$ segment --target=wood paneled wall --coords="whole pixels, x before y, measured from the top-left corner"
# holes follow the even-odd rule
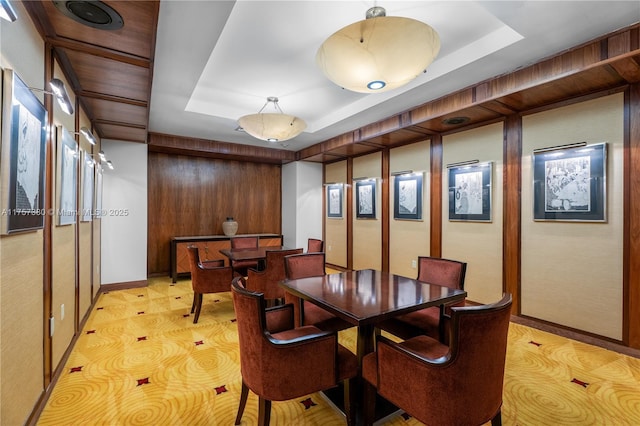
[[[233,161],[154,152],[150,152],[148,158],[148,274],[169,273],[170,239],[177,236],[223,235],[221,223],[230,215],[239,223],[238,234],[255,233],[281,233],[281,165]]]

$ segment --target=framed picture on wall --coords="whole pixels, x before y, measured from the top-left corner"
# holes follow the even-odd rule
[[[422,220],[422,197],[423,173],[409,173],[411,174],[398,175],[394,177],[394,219]]]
[[[76,141],[67,130],[62,126],[57,126],[57,157],[56,178],[58,190],[57,197],[57,225],[62,226],[76,223],[77,209],[77,177],[78,151]]]
[[[360,180],[355,182],[356,194],[356,218],[361,219],[376,219],[376,179],[368,179],[366,180]]]
[[[81,219],[83,222],[92,221],[93,203],[94,175],[94,163],[92,157],[87,151],[83,151],[82,174],[82,206]]]
[[[327,206],[327,218],[343,218],[343,184],[328,184],[326,188],[327,188],[326,198]]]
[[[581,144],[570,145],[534,151],[533,156],[534,198],[533,203],[535,221],[573,221],[606,222],[606,177],[607,143],[600,143],[591,145]]]
[[[2,137],[0,175],[2,201],[2,214],[0,218],[0,233],[5,234],[22,231],[41,229],[44,224],[45,153],[47,134],[47,112],[40,101],[12,69],[4,69],[2,81],[3,86],[2,113]]]
[[[103,181],[103,171],[102,167],[98,167],[96,171],[96,185],[95,192],[96,190],[95,202],[95,219],[101,219],[103,215],[102,206]]]
[[[452,167],[448,167],[448,175],[449,221],[462,221],[491,222],[492,218],[491,214],[492,210],[491,202],[492,198],[492,162],[467,164]]]

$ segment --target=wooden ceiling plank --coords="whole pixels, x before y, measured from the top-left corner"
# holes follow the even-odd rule
[[[296,156],[294,151],[283,150],[222,142],[202,139],[190,138],[154,133],[150,132],[148,140],[150,147],[158,147],[189,150],[201,150],[208,153],[235,155],[242,157],[253,158],[275,159],[288,162],[295,161]]]
[[[48,37],[47,41],[55,47],[67,50],[83,53],[94,56],[143,68],[151,68],[152,62],[147,58],[143,58],[133,55],[104,48],[100,46],[92,45],[74,40],[56,37]]]
[[[616,72],[630,84],[640,82],[640,60],[637,58],[627,58],[627,59],[615,62],[610,65]]]

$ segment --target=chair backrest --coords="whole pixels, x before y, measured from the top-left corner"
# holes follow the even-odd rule
[[[512,300],[511,295],[507,293],[499,302],[487,305],[458,307],[452,308],[452,322],[449,352],[442,357],[424,362],[413,362],[411,383],[406,383],[407,395],[400,394],[385,384],[384,368],[393,370],[393,364],[399,371],[408,367],[397,362],[399,358],[394,358],[393,351],[383,345],[378,345],[378,357],[385,360],[379,367],[381,395],[426,424],[483,424],[493,418],[499,412],[501,407],[507,342]],[[406,371],[386,372],[390,374],[406,378]],[[411,351],[418,350],[419,341],[412,346]]]
[[[464,283],[467,263],[459,261],[432,257],[420,256],[418,259],[418,275],[417,280],[457,289],[464,289]]]
[[[262,376],[261,371],[264,360],[262,350],[264,343],[263,331],[266,327],[265,309],[266,303],[261,293],[255,293],[247,290],[245,281],[243,277],[235,277],[232,282],[231,289],[238,330],[240,357],[242,375],[245,382],[251,389],[262,389],[266,384],[261,381]]]
[[[460,395],[460,402],[457,407],[464,407],[477,414],[478,418],[490,418],[499,410],[502,403],[502,396],[508,333],[511,312],[512,298],[510,294],[505,294],[499,302],[490,305],[455,307],[451,307],[452,326],[450,330],[450,340],[451,356],[456,359],[455,373],[457,385],[454,389],[464,388],[465,395]],[[467,421],[474,422],[467,417]],[[477,397],[482,394],[482,398]]]
[[[308,244],[307,253],[311,253],[324,252],[324,243],[323,241],[319,239],[309,238],[308,240]]]
[[[192,286],[195,293],[209,293],[229,291],[232,277],[233,275],[231,267],[224,267],[224,260],[219,267],[215,267],[215,262],[207,262],[206,266],[200,261],[199,250],[197,246],[188,246],[187,251],[189,256]]]
[[[241,249],[245,248],[248,249],[255,248],[257,249],[259,245],[259,237],[243,236],[245,237],[232,237],[230,240],[232,249]]]
[[[274,299],[283,298],[285,292],[283,288],[279,286],[279,282],[286,278],[284,257],[303,253],[303,248],[298,249],[276,250],[268,250],[266,253],[265,270],[256,272],[250,269],[248,272],[247,289],[263,293],[265,299]]]
[[[336,365],[337,335],[310,347],[295,337],[304,337],[304,332],[298,333],[287,331],[292,341],[287,346],[287,341],[275,339],[267,329],[267,315],[271,314],[266,309],[266,303],[262,294],[246,290],[244,277],[237,277],[232,280],[231,290],[237,322],[241,370],[243,382],[255,393],[269,400],[286,400],[326,389],[336,384]],[[274,309],[286,309],[289,307],[285,305]]]
[[[285,264],[286,279],[295,279],[322,276],[326,274],[325,269],[325,255],[323,251],[318,253],[309,253],[285,256],[284,260]]]

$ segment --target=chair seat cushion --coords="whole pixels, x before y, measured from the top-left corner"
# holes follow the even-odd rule
[[[338,343],[338,381],[340,381],[354,377],[357,375],[358,368],[358,364],[356,355],[343,346]]]
[[[426,335],[435,338],[439,338],[439,327],[440,307],[430,307],[398,316],[381,322],[377,327],[399,337],[406,339],[421,335]]]
[[[430,308],[420,309],[419,311],[411,312],[407,314],[397,316],[396,319],[410,325],[429,331],[433,330],[436,331],[436,335],[431,337],[437,337],[438,325],[440,322],[440,308],[435,306]],[[430,335],[430,332],[425,334]]]
[[[322,333],[322,330],[314,326],[309,325],[282,331],[280,332],[270,334],[274,339],[286,341],[295,339],[301,337],[316,334]]]
[[[312,303],[304,300],[304,324],[312,324],[324,331],[338,331],[353,327],[353,325],[337,317],[331,313]]]
[[[236,268],[243,268],[252,267],[256,268],[258,264],[258,261],[252,260],[241,260],[237,261],[233,261],[233,267]]]

